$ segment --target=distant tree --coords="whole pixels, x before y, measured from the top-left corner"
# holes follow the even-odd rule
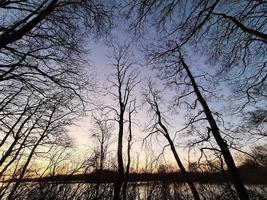
[[[114,130],[114,124],[110,122],[107,116],[100,111],[100,115],[98,116],[97,117],[94,113],[92,115],[94,126],[90,131],[90,136],[93,140],[92,141],[94,147],[92,155],[90,159],[91,162],[96,170],[96,172],[102,176],[102,175],[108,154],[108,150],[111,144],[112,144],[111,137]],[[100,191],[100,183],[97,183],[96,186],[94,199],[99,199]]]
[[[111,139],[112,133],[114,130],[114,124],[109,122],[107,116],[103,115],[100,115],[100,117],[93,115],[93,117],[92,117],[95,124],[91,131],[90,137],[94,140],[94,144],[96,144],[96,149],[94,149],[94,157],[96,164],[96,169],[102,171],[103,171],[104,167],[104,164],[106,160],[108,152],[108,149],[112,143]]]
[[[246,156],[245,159],[243,159],[241,160],[242,166],[261,167],[267,167],[267,149],[266,145],[261,145],[253,147],[250,153],[250,156]]]
[[[260,146],[256,146],[252,149],[251,153],[252,151],[252,154],[256,159],[262,166],[267,167],[267,147],[266,145],[262,145]]]

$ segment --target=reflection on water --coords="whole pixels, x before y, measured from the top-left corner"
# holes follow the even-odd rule
[[[22,183],[16,193],[13,199],[20,200],[52,200],[50,199],[57,200],[95,200],[99,199],[107,200],[112,199],[113,191],[113,184],[109,184],[103,183],[99,184],[83,183],[44,183]],[[137,182],[135,183],[129,183],[127,191],[127,199],[130,200],[184,200],[193,199],[189,189],[186,184],[161,182]],[[202,199],[213,200],[224,200],[237,199],[236,195],[232,186],[225,184],[196,184],[196,186]],[[251,185],[247,186],[251,199],[255,199],[260,200],[267,199],[267,187],[264,185]]]

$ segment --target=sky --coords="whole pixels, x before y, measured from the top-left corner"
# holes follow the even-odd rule
[[[108,56],[111,52],[110,48],[107,47],[104,40],[92,41],[87,45],[90,50],[88,57],[90,65],[87,70],[91,73],[94,72],[99,87],[106,87],[108,84],[108,78],[112,72],[112,68]],[[145,157],[149,154],[155,157],[161,153],[163,147],[166,143],[165,138],[161,137],[157,140],[155,136],[152,143],[148,146],[154,151],[149,151],[143,147],[143,138],[148,134],[143,131],[145,126],[150,118],[147,112],[146,106],[140,107],[139,111],[135,118],[140,127],[134,129],[134,142],[132,154],[136,156],[138,153],[143,166],[145,161]],[[83,117],[78,120],[75,126],[69,127],[69,132],[74,141],[74,145],[75,153],[79,152],[80,155],[88,155],[93,151],[94,145],[94,140],[90,136],[90,130],[92,127],[92,122],[90,118],[91,113],[88,113],[88,116]],[[213,109],[222,113],[225,120],[230,123],[235,123],[237,117],[227,115],[227,109],[229,106],[229,100],[231,95],[231,91],[228,85],[224,83],[220,83],[216,88],[216,95],[219,97],[208,103]],[[140,77],[141,83],[136,90],[137,97],[140,101],[142,98],[141,94],[149,77],[156,77],[156,72],[151,70],[151,68],[145,65],[145,61],[140,50],[140,43],[138,44],[132,44],[132,48],[139,63],[137,67],[141,72]],[[214,73],[205,63],[205,56],[197,55],[189,50],[190,62],[194,67],[193,74],[201,74],[204,70],[211,74]],[[189,139],[193,138],[185,134],[181,135],[178,135],[176,142],[178,152],[184,163],[188,163],[188,149],[186,145]],[[181,114],[177,115],[169,115],[168,118],[171,124],[170,128],[171,136],[178,130],[182,128],[184,124],[186,111],[181,111]],[[112,30],[113,38],[121,44],[131,42],[131,36],[123,28]],[[169,164],[176,165],[172,154],[167,147],[165,154],[165,161]],[[93,100],[102,101],[107,104],[112,104],[111,97],[99,95]],[[244,149],[249,151],[249,147],[256,144],[261,144],[267,142],[263,140],[259,141],[248,141]],[[166,106],[176,91],[165,91]],[[199,151],[192,151],[190,155],[191,159],[196,160],[199,156]],[[144,36],[152,40],[155,38],[157,33],[153,32]],[[115,153],[116,146],[116,142],[114,142],[111,147],[111,152]],[[241,143],[248,140],[247,138],[238,136]],[[156,82],[160,85],[163,84],[156,78]],[[114,135],[116,141],[116,132],[115,130]],[[202,83],[203,83],[203,80],[196,80]],[[164,109],[168,109],[164,104]],[[236,155],[237,155],[237,152],[232,152]],[[126,146],[124,143],[124,151]],[[207,83],[205,87],[209,86]]]
[[[166,145],[166,139],[163,137],[153,137],[151,144],[149,139],[146,146],[151,150],[146,149],[143,142],[143,138],[149,133],[143,132],[143,131],[150,118],[149,114],[147,112],[147,107],[144,106],[138,110],[138,114],[135,116],[135,120],[140,126],[134,130],[134,141],[132,153],[134,157],[139,156],[141,166],[145,164],[147,154],[155,158],[162,152],[162,147]],[[74,150],[76,156],[79,151],[79,158],[85,155],[90,155],[94,148],[94,140],[90,136],[90,130],[92,127],[92,122],[90,118],[91,113],[88,113],[88,116],[82,117],[77,121],[75,126],[70,127],[69,132],[74,141]],[[111,50],[102,42],[98,43],[94,43],[91,47],[91,51],[89,56],[90,64],[89,70],[91,70],[97,74],[97,83],[102,87],[108,86],[107,78],[112,72],[109,59],[108,60],[107,56]],[[155,76],[153,71],[147,66],[138,66],[142,73],[140,78],[142,81],[140,85],[136,89],[137,97],[140,102],[142,98],[141,93],[149,76]],[[183,161],[187,164],[188,156],[188,150],[186,145],[188,138],[184,135],[178,135],[176,143],[178,152]],[[175,131],[182,128],[184,121],[183,114],[168,116],[168,119],[171,121],[170,134],[173,135]],[[163,161],[174,166],[176,165],[172,154],[169,148],[166,148],[164,155]],[[171,91],[165,91],[164,95],[167,103],[169,101],[168,97],[171,98]],[[109,150],[115,153],[116,146],[117,142],[114,142]],[[199,155],[197,152],[192,151],[191,159]],[[112,104],[112,100],[105,97],[105,103]],[[102,95],[96,97],[97,101],[103,100]],[[114,135],[116,141],[117,134],[115,130]],[[126,149],[126,144],[124,144],[124,152]],[[157,80],[158,84],[162,84]],[[166,109],[165,105],[163,108]]]
[[[97,78],[97,84],[101,87],[105,87],[109,84],[107,79],[113,71],[108,56],[112,50],[106,46],[104,41],[96,41],[89,44],[90,52],[88,59],[91,65],[88,67],[89,73],[93,72]],[[92,127],[92,122],[89,116],[93,113],[88,112],[87,116],[79,118],[75,125],[68,128],[69,129],[69,133],[73,140],[74,144],[75,153],[77,156],[77,150],[81,156],[90,154],[93,150],[94,146],[94,140],[90,136],[90,130]],[[134,119],[140,126],[135,128],[134,137],[133,153],[132,153],[135,158],[138,153],[141,165],[142,165],[142,160],[144,161],[147,154],[148,149],[146,149],[143,142],[143,138],[148,134],[143,131],[150,118],[147,112],[147,108],[144,106],[139,109],[137,114]],[[135,92],[139,101],[142,101],[142,92],[149,77],[155,76],[155,72],[153,71],[147,66],[135,65],[141,72],[140,76],[141,82],[137,88],[136,88]],[[148,145],[152,150],[149,152],[150,156],[153,149],[154,157],[156,157],[162,150],[161,146],[164,146],[166,143],[166,138],[160,137],[159,143],[154,139],[153,145]],[[164,160],[169,164],[175,165],[174,159],[172,154],[167,147]],[[181,156],[183,160],[187,160],[185,145],[183,144],[187,139],[183,139],[179,141],[180,145],[179,151],[182,152]],[[111,97],[105,97],[104,104],[113,104]],[[182,122],[182,116],[172,116],[176,121]],[[103,101],[103,96],[96,95],[96,101]],[[116,142],[114,142],[110,149],[114,153],[116,146]],[[136,57],[139,57],[138,52],[136,47],[133,47],[134,51]],[[123,38],[128,38],[123,33],[115,33],[115,35],[122,34]],[[124,150],[126,150],[126,143],[124,146]],[[114,134],[116,140],[116,130]],[[125,42],[121,41],[119,42],[122,44]],[[183,126],[180,124],[179,128],[179,129]],[[171,131],[174,132],[175,128]],[[128,42],[126,39],[126,43]]]

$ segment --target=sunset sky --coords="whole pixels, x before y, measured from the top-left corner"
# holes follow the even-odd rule
[[[148,78],[154,78],[161,88],[163,83],[160,80],[156,79],[156,72],[146,65],[146,61],[141,56],[140,50],[137,43],[137,46],[132,44],[132,48],[139,63],[135,66],[140,72],[140,78],[141,82],[135,90],[135,93],[140,107],[134,119],[139,125],[139,127],[135,127],[134,134],[134,141],[132,152],[133,158],[139,153],[140,164],[145,161],[145,157],[149,150],[143,146],[142,148],[143,139],[148,133],[143,131],[150,118],[149,114],[147,112],[147,106],[142,106],[142,92],[146,86]],[[111,52],[110,48],[106,45],[104,41],[99,41],[89,44],[90,53],[88,56],[89,64],[88,68],[89,74],[95,74],[97,86],[105,88],[109,85],[107,80],[113,71],[108,56]],[[94,139],[90,138],[90,129],[92,129],[92,122],[90,118],[92,112],[88,112],[86,116],[78,119],[76,125],[69,128],[70,134],[74,141],[74,157],[79,154],[82,158],[83,154],[87,156],[93,151],[94,145]],[[169,114],[168,119],[170,123],[170,132],[173,137],[176,131],[184,127],[186,110],[179,110],[180,114],[174,114],[169,111],[168,104],[175,93],[175,91],[162,89],[166,100],[166,104],[162,106],[163,111],[168,111]],[[225,112],[230,106],[228,101],[231,95],[231,91],[227,84],[218,84],[216,90],[214,90],[219,98],[210,102],[211,107],[217,111]],[[188,141],[195,137],[186,137],[186,133],[180,134],[178,133],[176,137],[176,141],[178,152],[186,165],[188,161]],[[191,51],[191,61],[194,65],[194,72],[197,74],[209,69],[209,73],[214,73],[205,64],[205,58],[196,55]],[[167,144],[165,137],[159,136],[158,138],[153,136],[153,142],[150,146],[149,154],[153,153],[156,158],[162,151],[162,147]],[[92,100],[98,103],[101,102],[110,105],[114,104],[110,95],[104,96],[100,93],[94,96]],[[163,155],[167,164],[176,165],[173,155],[168,147]],[[238,122],[236,116],[232,117],[223,113],[223,117],[227,123],[234,123]],[[115,140],[110,148],[110,152],[115,155],[117,131],[115,130],[113,134],[113,140]],[[193,148],[190,154],[190,160],[197,160],[200,156],[199,150],[194,151]],[[255,142],[261,144],[265,142],[263,141],[248,140],[244,150],[249,150],[250,145],[255,145]],[[127,38],[127,33],[123,33],[114,31],[113,34],[115,38]],[[233,155],[237,155],[239,152],[233,151]],[[124,144],[124,152],[126,149],[126,144]],[[129,38],[124,40],[129,43]],[[246,138],[246,135],[245,138],[241,138],[240,142]],[[121,45],[125,42],[120,41]]]

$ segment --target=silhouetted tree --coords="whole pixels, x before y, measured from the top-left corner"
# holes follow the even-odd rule
[[[114,100],[117,104],[118,108],[110,107],[111,111],[115,112],[116,116],[116,120],[118,123],[118,141],[117,152],[118,172],[118,176],[116,181],[114,185],[114,195],[113,199],[117,200],[121,199],[121,189],[124,178],[123,150],[123,138],[125,130],[125,113],[127,113],[127,108],[130,104],[132,96],[133,90],[139,82],[138,77],[138,72],[134,68],[135,62],[133,58],[132,52],[130,50],[130,46],[122,46],[115,43],[112,47],[113,51],[111,56],[112,64],[114,71],[112,75],[112,80],[109,80],[111,84],[111,88],[115,90],[109,92],[114,98]]]
[[[14,184],[9,184],[14,188],[10,190],[9,199],[13,198],[16,189],[36,152],[41,147],[46,148],[52,145],[69,145],[70,141],[66,140],[65,126],[71,125],[75,115],[79,115],[84,108],[86,94],[85,90],[92,90],[92,85],[84,69],[85,38],[89,39],[92,35],[108,32],[111,24],[108,8],[105,4],[95,1],[77,1],[46,0],[42,1],[1,1],[0,40],[0,127],[0,150],[2,155],[0,159],[0,176],[17,179]]]
[[[91,85],[86,85],[88,77],[83,75],[82,67],[84,63],[83,53],[85,52],[85,38],[88,38],[94,34],[100,35],[108,30],[110,23],[109,13],[105,4],[98,3],[97,1],[78,1],[44,0],[42,1],[1,1],[0,5],[2,17],[0,23],[0,55],[1,59],[0,66],[0,82],[1,86],[13,85],[10,83],[15,83],[17,87],[24,86],[43,93],[45,88],[58,86],[58,87],[70,90],[77,95],[81,95],[80,90]],[[1,92],[3,94],[3,88]]]
[[[93,140],[94,145],[93,154],[92,158],[90,159],[94,165],[95,168],[97,173],[101,176],[103,171],[105,162],[108,155],[108,149],[112,143],[111,138],[112,134],[114,130],[114,124],[109,122],[109,121],[106,115],[102,114],[100,114],[100,116],[93,115],[92,117],[94,122],[94,127],[91,131],[90,135]],[[93,199],[99,199],[99,195],[100,183],[97,183],[96,186],[95,198]]]
[[[159,91],[156,91],[153,87],[151,82],[150,82],[148,87],[149,87],[148,91],[145,95],[146,102],[149,104],[150,108],[150,112],[152,113],[152,117],[153,121],[151,125],[151,127],[149,127],[149,132],[150,130],[149,136],[151,136],[154,134],[159,133],[163,135],[167,140],[175,159],[179,168],[185,179],[190,188],[193,195],[194,199],[199,200],[200,198],[195,186],[192,181],[189,177],[187,172],[181,161],[179,156],[176,150],[175,145],[170,135],[167,127],[165,124],[166,121],[163,116],[160,109],[160,100]]]
[[[90,136],[94,139],[94,144],[96,144],[96,149],[94,149],[94,156],[96,164],[96,169],[100,171],[103,171],[104,167],[104,163],[105,163],[108,152],[108,149],[112,143],[111,138],[112,133],[114,130],[114,124],[109,122],[107,116],[101,114],[99,117],[94,115],[93,116],[93,120],[95,124],[93,130],[92,128]]]
[[[257,146],[254,146],[251,151],[250,154],[250,156],[246,156],[244,160],[240,161],[242,162],[242,165],[247,166],[245,165],[249,166],[250,165],[254,167],[256,166],[261,167],[267,167],[267,149],[266,145],[261,145]]]
[[[211,110],[205,97],[203,93],[211,93],[209,91],[197,83],[196,80],[199,77],[204,77],[206,75],[194,76],[189,66],[186,62],[182,54],[180,49],[175,42],[173,43],[168,43],[165,50],[164,47],[156,49],[152,49],[149,54],[153,64],[159,70],[161,78],[166,81],[166,83],[169,87],[173,87],[179,89],[180,93],[175,100],[175,104],[181,106],[183,102],[188,107],[193,110],[198,110],[197,114],[191,118],[186,127],[181,130],[183,130],[199,122],[204,123],[208,123],[208,130],[207,137],[203,138],[200,142],[209,141],[211,132],[218,146],[219,146],[219,149],[213,148],[215,147],[205,149],[213,150],[221,152],[224,158],[226,164],[231,174],[233,183],[240,199],[248,199],[248,195],[237,170],[235,163],[231,154],[229,150],[229,147],[225,139],[221,136],[221,131],[216,121],[215,117],[217,114]],[[185,98],[191,96],[190,101],[181,101]],[[172,44],[177,46],[174,48],[170,48]],[[195,128],[194,130],[199,133]],[[193,95],[196,98],[192,98]],[[176,50],[169,50],[174,49]]]
[[[123,196],[123,200],[126,200],[127,198],[127,191],[128,179],[130,171],[131,159],[131,149],[133,144],[132,139],[133,139],[132,128],[133,121],[132,120],[132,116],[135,111],[136,113],[136,98],[129,103],[128,112],[128,130],[127,147],[127,163],[126,167],[124,180],[123,187],[123,193],[122,191]]]

